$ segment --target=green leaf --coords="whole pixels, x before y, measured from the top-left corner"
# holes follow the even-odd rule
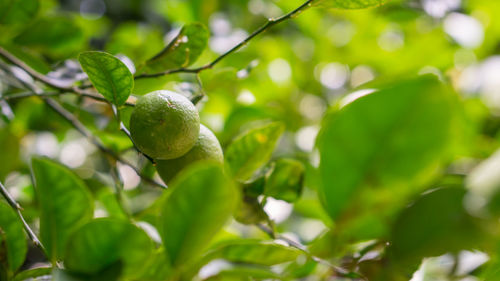
[[[480,241],[484,241],[484,237],[478,223],[481,221],[469,215],[464,208],[464,198],[466,191],[460,187],[450,187],[446,188],[440,188],[424,194],[405,210],[401,212],[392,229],[391,240],[391,245],[389,248],[389,256],[393,262],[403,269],[409,270],[411,266],[415,267],[419,265],[422,258],[427,257],[438,256],[450,252],[455,252],[462,250],[471,249],[479,245]]]
[[[168,280],[171,273],[172,273],[172,269],[169,265],[169,260],[164,248],[161,247],[152,254],[147,262],[144,267],[145,267],[144,273],[138,279],[142,280],[153,281],[161,281]]]
[[[201,54],[207,45],[208,39],[210,34],[207,28],[203,25],[199,23],[192,23],[184,26],[176,37],[171,41],[167,47],[154,57],[147,61],[145,67],[145,72],[160,72],[172,69],[187,67],[193,64]]]
[[[256,171],[269,161],[276,145],[285,128],[283,124],[278,122],[273,122],[260,127],[254,128],[246,132],[235,138],[233,142],[228,146],[225,152],[225,161],[229,170],[232,171],[233,176],[238,180],[245,181],[251,178]]]
[[[17,273],[12,281],[17,281],[32,280],[29,278],[32,278],[44,276],[51,275],[52,269],[52,267],[36,267],[38,268],[34,268]]]
[[[301,162],[293,159],[280,159],[275,162],[274,168],[270,175],[267,177],[264,192],[265,195],[289,202],[295,202],[300,196],[302,191],[304,178],[305,167]]]
[[[93,201],[90,193],[82,180],[66,167],[47,158],[33,158],[31,167],[33,176],[35,181],[35,189],[40,209],[40,237],[49,258],[53,263],[62,258],[64,254],[68,237],[73,231],[91,219],[93,214]]]
[[[32,20],[38,11],[39,5],[38,0],[0,0],[0,24],[23,23]]]
[[[245,266],[235,266],[229,269],[223,270],[217,274],[204,280],[207,281],[240,281],[261,280],[282,280],[282,276],[274,272],[268,268],[264,268]]]
[[[320,0],[315,4],[322,7],[342,9],[359,9],[380,6],[389,1],[387,0]]]
[[[211,161],[194,165],[178,176],[170,187],[174,190],[164,203],[160,217],[160,231],[165,248],[172,265],[180,265],[192,259],[201,253],[217,232],[221,229],[232,213],[234,209],[239,196],[237,190],[229,179],[223,173],[221,166]]]
[[[358,204],[365,205],[379,195],[383,201],[388,198],[384,192],[374,189],[363,189],[365,197],[353,195],[360,194],[360,187],[384,187],[387,191],[394,187],[392,197],[395,201],[402,202],[395,194],[402,196],[406,193],[412,194],[412,188],[426,179],[448,154],[452,132],[455,100],[449,89],[434,77],[429,75],[400,82],[352,101],[337,111],[331,112],[325,119],[317,141],[320,157],[319,175],[320,181],[318,191],[326,209],[332,218],[337,218],[354,200],[369,200]],[[374,212],[370,218],[366,216],[367,221],[373,221]]]
[[[230,241],[219,247],[209,252],[203,260],[206,262],[215,259],[224,259],[231,262],[238,263],[243,263],[267,266],[270,266],[295,260],[298,256],[302,254],[300,250],[275,243],[249,239],[245,240],[241,239],[240,240]]]
[[[127,221],[108,218],[100,218],[92,221],[83,226],[73,233],[69,239],[64,262],[66,268],[71,271],[76,273],[92,275],[107,269],[114,268],[115,263],[123,263],[123,275],[133,279],[141,274],[143,270],[144,262],[151,254],[153,248],[153,244],[150,238],[143,230]]]
[[[91,82],[97,90],[100,93],[109,101],[114,104],[120,106],[126,102],[133,88],[134,84],[133,75],[122,61],[112,55],[102,52],[90,51],[81,53],[78,58],[83,70],[87,73]]]
[[[25,259],[27,251],[27,246],[26,237],[23,230],[23,226],[18,216],[11,206],[5,203],[0,201],[0,263],[6,263],[6,267],[13,273],[16,272],[23,263]],[[3,255],[6,254],[6,257]],[[1,264],[0,268],[2,268]]]

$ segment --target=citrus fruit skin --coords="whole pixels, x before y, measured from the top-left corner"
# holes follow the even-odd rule
[[[185,154],[193,147],[196,142],[200,128],[199,114],[195,106],[186,97],[171,91],[160,90],[149,93],[141,97],[138,101],[131,115],[130,122],[130,130],[131,136],[135,144],[142,152],[151,157],[157,159],[172,159],[177,158]]]
[[[179,158],[168,160],[158,160],[156,167],[159,174],[163,181],[168,184],[182,169],[196,162],[203,160],[209,160],[216,161],[222,164],[224,160],[223,152],[219,142],[215,135],[208,128],[201,124],[197,141],[191,150]]]

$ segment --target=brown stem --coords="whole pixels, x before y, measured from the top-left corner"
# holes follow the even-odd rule
[[[178,73],[194,73],[196,74],[204,70],[213,68],[217,64],[225,58],[231,54],[237,51],[244,46],[255,37],[269,29],[274,26],[295,16],[299,14],[303,11],[312,6],[312,3],[317,0],[307,0],[307,1],[292,11],[278,18],[274,19],[269,19],[266,24],[265,24],[256,30],[246,38],[242,41],[229,50],[218,57],[211,62],[200,67],[196,68],[181,68],[168,70],[163,72],[147,74],[141,74],[135,77],[135,79],[139,79],[159,77],[166,75]]]

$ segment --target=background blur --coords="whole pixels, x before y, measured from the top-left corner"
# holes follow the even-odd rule
[[[492,155],[500,145],[500,55],[500,4],[491,0],[431,0],[409,1],[394,0],[381,7],[361,10],[310,9],[294,19],[274,27],[210,70],[201,73],[201,85],[192,74],[171,75],[161,78],[137,80],[133,94],[139,95],[162,88],[175,90],[188,95],[204,91],[209,98],[200,103],[202,122],[214,131],[224,147],[240,132],[264,119],[280,120],[286,124],[286,132],[274,156],[285,156],[301,159],[310,169],[319,163],[314,149],[315,139],[326,109],[353,91],[366,91],[372,81],[394,81],[405,75],[432,73],[450,82],[464,100],[465,109],[471,121],[470,130],[480,132],[452,167],[459,173]],[[103,50],[120,57],[132,71],[161,50],[178,32],[184,24],[198,21],[208,26],[211,34],[209,46],[195,65],[209,62],[242,40],[267,20],[288,12],[302,4],[303,0],[101,0],[65,1],[43,0],[37,18],[32,19],[33,30],[15,38],[23,47],[10,50],[27,61],[37,70],[50,76],[80,80],[83,75],[75,58],[82,50]],[[3,105],[0,137],[0,178],[25,209],[28,219],[34,196],[27,165],[30,155],[37,154],[55,158],[76,171],[100,197],[96,215],[108,213],[113,201],[112,177],[107,173],[109,168],[95,147],[34,97]],[[270,198],[265,209],[283,231],[305,242],[311,241],[333,223],[320,207],[308,176],[303,198],[293,206]],[[155,176],[154,168],[134,151],[128,138],[119,131],[109,108],[103,104],[64,95],[61,100],[93,131],[109,146],[118,151],[126,151],[126,158],[142,166],[151,176]],[[119,172],[124,181],[129,205],[135,213],[141,213],[157,196],[159,192],[141,181],[129,167],[119,165]],[[431,261],[413,280],[423,280],[424,273],[437,278],[452,266],[451,258],[446,256],[434,261],[440,267],[433,267]],[[262,235],[234,222],[228,231],[249,236]],[[9,45],[10,34],[18,33],[17,29],[0,26],[0,42]],[[9,93],[15,86],[15,81],[0,78],[0,93]],[[484,254],[466,252],[472,264],[481,264],[487,259]],[[479,176],[480,181],[496,181],[494,168]],[[492,158],[490,165],[496,167],[500,160]],[[131,109],[124,109],[124,121]],[[27,79],[19,69],[18,76]]]

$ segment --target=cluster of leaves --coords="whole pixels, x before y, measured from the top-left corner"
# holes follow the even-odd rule
[[[500,146],[498,120],[480,100],[461,97],[447,78],[414,73],[421,64],[419,60],[400,61],[403,55],[429,51],[417,37],[409,50],[375,56],[364,49],[373,39],[366,30],[366,45],[338,48],[347,64],[370,63],[384,78],[358,87],[353,93],[324,91],[311,75],[316,63],[332,56],[319,20],[321,13],[334,13],[368,28],[371,23],[375,29],[391,20],[413,23],[420,12],[399,2],[366,11],[349,10],[384,5],[380,0],[341,0],[277,1],[276,6],[291,12],[270,21],[230,50],[217,53],[208,49],[211,34],[204,23],[185,23],[165,47],[153,22],[145,28],[123,21],[112,11],[97,21],[61,12],[54,1],[20,0],[0,0],[0,104],[2,115],[0,135],[1,154],[0,175],[2,199],[0,203],[0,280],[23,280],[49,275],[54,280],[293,280],[313,276],[321,280],[349,278],[355,280],[409,280],[425,258],[452,255],[456,265],[444,268],[450,281],[468,275],[489,280],[499,278],[498,177],[490,175],[497,162],[495,156],[478,165],[463,162],[468,159],[485,159]],[[174,89],[188,96],[199,107],[202,120],[216,128],[216,116],[223,117],[223,130],[215,130],[224,147],[225,167],[209,162],[189,166],[166,187],[156,182],[154,164],[136,150],[128,136],[128,118],[137,97],[157,89]],[[48,131],[62,144],[74,130],[98,150],[88,152],[90,161],[72,169],[38,151],[22,151],[30,137]],[[224,1],[151,1],[171,22],[195,20],[205,22]],[[291,65],[295,85],[274,84],[254,60],[271,61],[292,50],[287,38],[299,37],[297,65]],[[313,150],[308,151],[292,144],[296,130],[307,126],[320,128]],[[460,257],[467,250],[485,254],[490,259],[465,272],[458,272]],[[284,222],[273,221],[273,212],[265,208],[274,201],[294,208],[291,217]],[[137,188],[125,191],[123,166],[128,166],[143,179]],[[420,36],[433,39],[433,48],[457,48],[436,30]],[[295,27],[258,39],[252,39],[282,22],[293,19]],[[298,112],[306,99],[302,91],[319,92],[312,100],[321,105]],[[237,92],[251,91],[259,104],[239,104]],[[429,54],[428,61],[445,70],[451,61]],[[99,34],[100,26],[110,19],[120,22],[107,34]],[[324,226],[313,237],[307,238],[309,221]],[[316,46],[318,58],[299,61],[305,51]],[[235,1],[227,10],[240,11],[249,1]],[[309,48],[304,33],[318,41]],[[256,45],[236,54],[249,40]],[[326,114],[312,112],[330,104]],[[93,42],[89,39],[105,38],[105,44]],[[281,234],[295,231],[295,237]],[[32,181],[21,182],[28,174]],[[379,13],[385,16],[372,22]],[[255,6],[264,1],[251,1]]]

